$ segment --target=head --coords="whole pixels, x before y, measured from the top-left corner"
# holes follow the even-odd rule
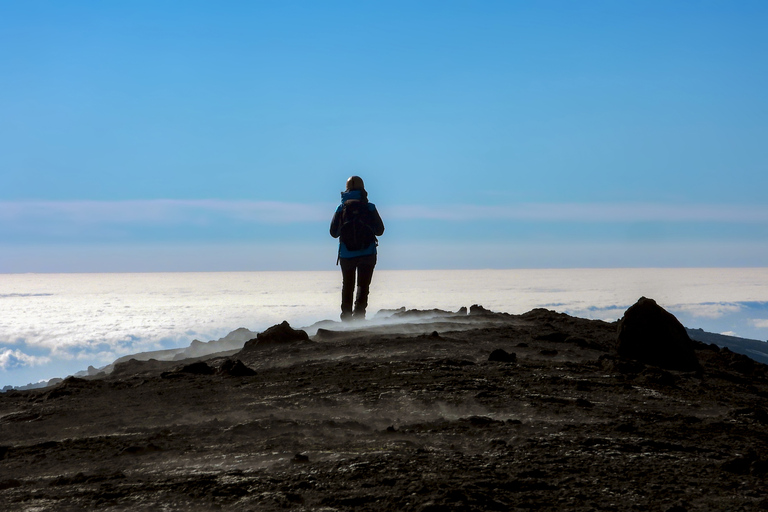
[[[364,183],[362,179],[358,176],[351,176],[346,183],[346,191],[360,190],[364,190]]]

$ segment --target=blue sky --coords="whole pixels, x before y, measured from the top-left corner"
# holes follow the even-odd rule
[[[336,248],[326,229],[347,176],[361,174],[388,227],[380,246],[380,268],[463,268],[705,266],[764,266],[768,247],[768,30],[768,4],[761,1],[426,1],[422,2],[200,1],[34,1],[0,2],[0,272],[333,269]]]

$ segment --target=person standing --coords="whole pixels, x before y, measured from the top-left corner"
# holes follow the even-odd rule
[[[353,175],[346,181],[346,190],[341,193],[341,203],[336,210],[330,225],[330,233],[333,238],[340,238],[337,263],[341,265],[342,283],[341,320],[344,321],[365,319],[370,285],[377,260],[377,237],[384,233],[384,225],[374,204],[369,202],[362,178]],[[355,297],[355,283],[358,291]]]

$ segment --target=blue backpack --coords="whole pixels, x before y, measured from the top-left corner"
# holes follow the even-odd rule
[[[376,242],[376,237],[373,229],[371,226],[371,214],[368,203],[357,199],[349,199],[343,204],[341,215],[340,239],[349,251],[356,251],[365,249],[371,244]]]

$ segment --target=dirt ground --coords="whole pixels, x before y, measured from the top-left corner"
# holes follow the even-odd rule
[[[519,316],[487,313],[478,308],[471,314],[405,312],[383,325],[362,324],[349,331],[330,321],[312,329],[310,341],[249,344],[238,354],[199,361],[122,363],[111,375],[86,380],[71,378],[54,387],[0,394],[0,509],[31,511],[103,510],[204,511],[212,510],[379,511],[649,510],[653,511],[768,510],[768,379],[765,366],[717,347],[698,344],[697,354],[702,370],[678,373],[619,358],[615,353],[616,324],[579,319],[540,309]],[[495,349],[505,350],[501,361],[488,361]]]

